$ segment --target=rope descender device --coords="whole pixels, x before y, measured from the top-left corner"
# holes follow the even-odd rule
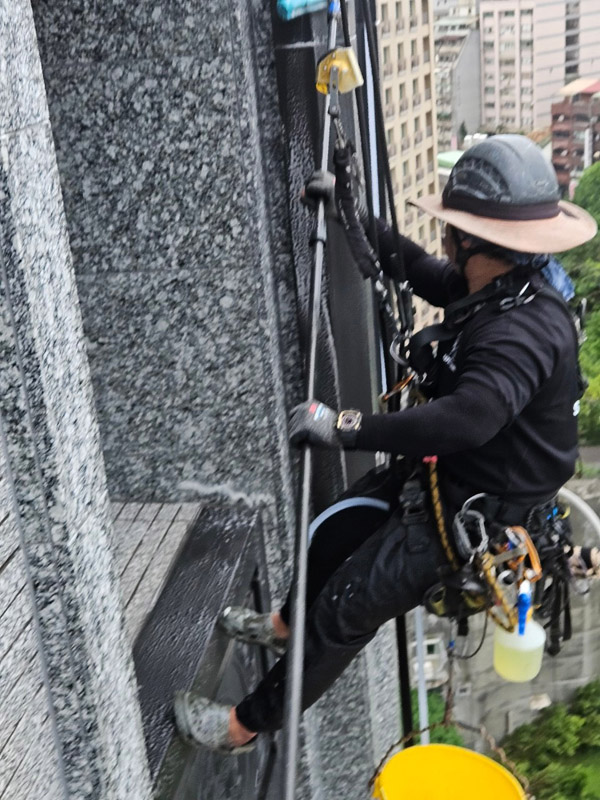
[[[365,83],[355,54],[352,47],[338,47],[327,52],[318,62],[316,73],[316,89],[322,94],[329,95],[329,104],[328,113],[335,125],[337,138],[340,144],[346,140],[339,119],[340,110],[339,101],[339,94],[350,93]]]
[[[332,76],[337,74],[337,90],[341,95],[350,92],[363,85],[364,81],[355,53],[351,47],[338,47],[323,55],[317,64],[316,81],[316,89],[323,94],[328,94],[331,89]]]

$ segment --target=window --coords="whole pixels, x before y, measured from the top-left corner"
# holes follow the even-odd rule
[[[396,20],[398,20],[402,18],[402,3],[400,2],[396,2],[395,5],[395,12]]]
[[[386,88],[385,91],[385,104],[388,105],[392,102],[392,91],[390,88]]]

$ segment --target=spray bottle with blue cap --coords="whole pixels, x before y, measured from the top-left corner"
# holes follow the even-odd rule
[[[525,579],[520,584],[517,603],[518,619],[518,627],[511,633],[498,626],[494,629],[494,668],[498,675],[511,682],[524,682],[533,679],[540,671],[543,657],[546,634],[544,628],[532,618],[532,594],[530,581]]]

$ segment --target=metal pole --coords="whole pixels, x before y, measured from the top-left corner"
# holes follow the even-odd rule
[[[288,650],[285,701],[285,800],[294,800],[295,793],[303,676],[308,535],[313,461],[311,447],[304,445],[301,459],[300,506],[295,545],[295,567],[290,645]],[[306,399],[313,399],[315,392],[317,344],[320,325],[320,312],[325,244],[326,240],[325,203],[321,200],[318,205],[313,270],[312,274],[309,325],[309,344],[307,362]],[[328,169],[331,122],[329,114],[330,97],[328,93],[325,97],[320,170]],[[337,17],[334,12],[329,19],[328,50],[335,49],[337,34]]]
[[[414,729],[412,712],[410,686],[410,682],[406,617],[403,615],[396,618],[396,633],[398,654],[399,684],[401,706],[402,726],[402,736],[406,736]],[[414,739],[409,739],[405,745],[407,747],[414,744]]]
[[[418,606],[414,611],[416,644],[418,671],[418,695],[419,729],[422,730],[428,727],[429,723],[428,716],[427,690],[425,671],[424,625],[424,614],[422,606]],[[430,735],[428,729],[421,736],[420,743],[425,745],[430,743]]]

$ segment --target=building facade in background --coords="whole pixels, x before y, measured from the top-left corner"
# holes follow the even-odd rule
[[[377,13],[382,84],[381,88],[386,127],[386,138],[400,230],[430,252],[442,252],[437,223],[422,212],[406,204],[407,200],[437,191],[437,162],[433,33],[433,16],[430,12],[430,0],[377,0]],[[417,323],[419,327],[433,321],[437,311],[431,311],[426,303],[417,306]]]
[[[436,67],[435,73],[436,84],[438,135],[438,150],[443,151],[460,146],[465,135],[479,131],[481,116],[480,46],[479,20],[471,0],[465,0],[455,5],[447,12],[438,11],[435,16],[434,31]]]
[[[578,77],[593,74],[596,67],[597,38],[600,33],[600,4],[595,0],[481,0],[480,7],[482,91],[482,126],[487,130],[499,132],[527,132],[549,125],[550,105],[564,84]]]
[[[570,83],[561,90],[562,100],[552,104],[552,162],[557,175],[563,196],[570,196],[584,169],[600,159],[600,79],[579,79]]]

